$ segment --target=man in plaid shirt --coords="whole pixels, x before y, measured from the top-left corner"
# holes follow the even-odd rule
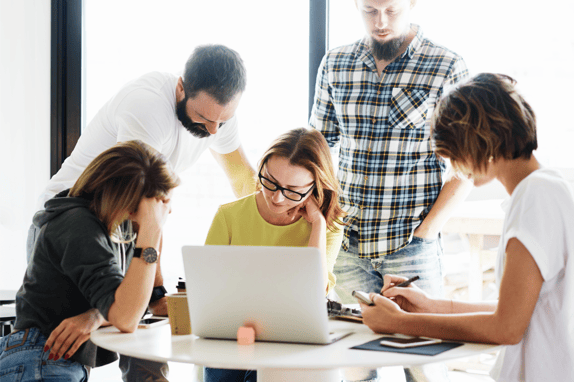
[[[430,139],[430,118],[437,101],[447,88],[469,76],[462,57],[424,38],[421,27],[410,23],[410,13],[417,0],[355,0],[368,36],[353,44],[333,49],[326,54],[318,71],[314,105],[309,124],[322,132],[331,147],[339,149],[339,178],[343,192],[341,198],[343,208],[347,211],[345,237],[334,270],[337,280],[335,291],[344,303],[357,303],[350,293],[354,290],[378,293],[382,288],[384,274],[391,273],[408,277],[419,275],[417,285],[432,295],[442,295],[441,246],[439,232],[453,209],[468,193],[470,182],[456,178],[446,178],[446,164],[434,155]],[[429,380],[425,377],[415,378],[406,371],[407,380]]]

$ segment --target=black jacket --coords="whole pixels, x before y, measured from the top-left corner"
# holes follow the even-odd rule
[[[123,279],[118,244],[112,242],[105,226],[89,209],[89,200],[77,197],[67,197],[67,190],[46,202],[44,211],[38,212],[33,218],[34,225],[40,229],[33,252],[24,277],[23,283],[16,296],[16,314],[15,329],[24,329],[37,326],[46,337],[65,319],[96,307],[107,320],[109,309],[115,298],[115,292]],[[88,341],[71,358],[87,366],[99,366],[113,361],[117,358],[114,353],[105,351]]]

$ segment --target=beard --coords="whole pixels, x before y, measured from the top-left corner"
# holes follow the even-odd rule
[[[176,104],[176,114],[179,120],[189,133],[190,132],[195,138],[205,138],[211,135],[206,129],[204,125],[200,123],[193,122],[189,116],[188,116],[186,111],[187,97],[181,101]]]
[[[393,39],[386,42],[381,42],[371,37],[370,42],[371,47],[373,54],[377,60],[391,61],[393,59],[400,53],[401,47],[407,37],[407,34],[405,34]]]

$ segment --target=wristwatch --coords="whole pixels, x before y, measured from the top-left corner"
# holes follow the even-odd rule
[[[156,262],[158,258],[158,252],[153,247],[149,247],[144,249],[140,248],[135,248],[134,251],[133,257],[136,258],[142,258],[146,263],[151,264]]]

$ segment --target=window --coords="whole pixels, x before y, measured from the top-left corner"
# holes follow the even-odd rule
[[[181,74],[185,62],[195,46],[207,43],[221,43],[235,50],[243,57],[247,70],[247,88],[237,112],[243,145],[254,168],[265,148],[283,131],[308,124],[308,81],[309,1],[298,1],[288,4],[259,0],[246,2],[231,0],[213,2],[205,1],[171,0],[163,2],[151,1],[84,0],[85,30],[85,90],[86,122],[90,121],[102,105],[125,83],[149,71],[162,71]],[[235,199],[225,176],[210,154],[206,152],[193,167],[182,174],[182,185],[176,191],[173,210],[165,230],[162,267],[167,289],[173,289],[178,276],[183,276],[181,260],[181,246],[188,244],[203,244],[217,207]]]

